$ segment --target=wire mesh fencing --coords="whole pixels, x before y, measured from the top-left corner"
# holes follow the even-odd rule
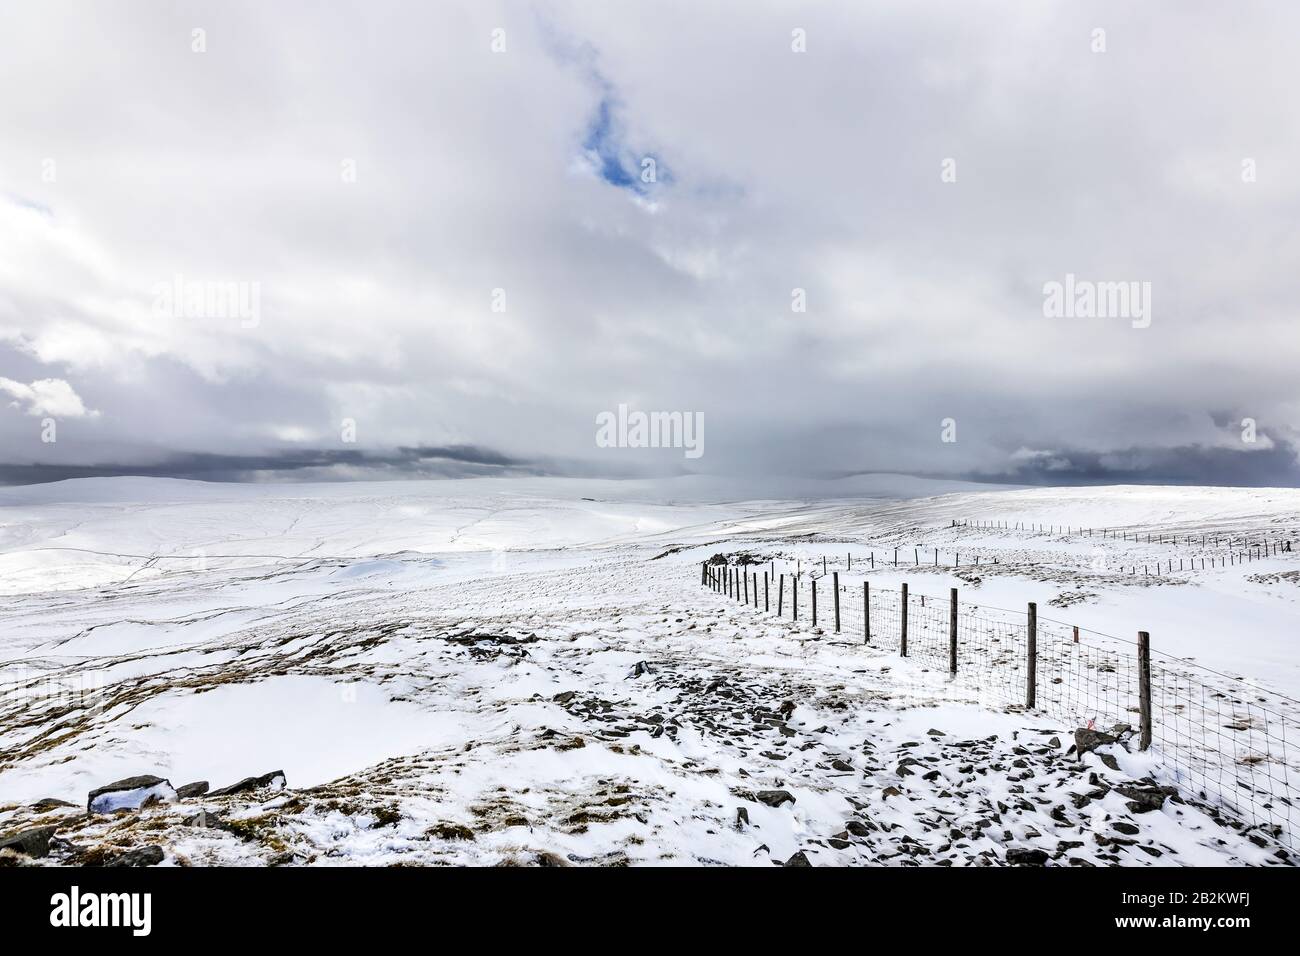
[[[1295,828],[1300,821],[1300,702],[1151,648],[1145,631],[1130,641],[1038,616],[1035,604],[1019,612],[961,601],[956,590],[942,596],[914,592],[905,584],[880,587],[868,578],[803,571],[777,574],[774,566],[704,564],[700,583],[763,612],[839,635],[874,651],[902,655],[950,672],[956,679],[977,689],[982,703],[1040,712],[1071,722],[1073,727],[1115,732],[1119,724],[1135,730],[1139,748],[1151,752],[1177,786],[1218,804],[1243,823],[1258,828],[1294,850],[1300,848]]]

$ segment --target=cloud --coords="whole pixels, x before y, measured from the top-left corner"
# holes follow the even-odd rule
[[[57,418],[71,418],[96,417],[99,412],[87,410],[81,398],[69,383],[61,379],[40,379],[27,384],[0,377],[0,391],[8,394],[14,398],[13,407],[22,409],[28,416],[49,416]]]
[[[1300,65],[1287,42],[1300,28],[1300,7],[1066,2],[920,4],[661,3],[651,17],[626,4],[473,2],[397,6],[340,0],[326,16],[302,0],[202,4],[127,23],[101,4],[51,0],[8,16],[0,83],[29,93],[0,100],[6,159],[0,171],[0,369],[11,383],[73,382],[99,412],[60,425],[58,445],[43,445],[31,427],[28,397],[0,410],[0,462],[158,469],[186,454],[230,462],[291,461],[303,448],[399,459],[401,448],[474,446],[576,469],[663,470],[669,458],[595,446],[594,416],[617,406],[704,414],[710,446],[693,468],[725,474],[881,471],[1005,475],[1022,468],[1068,482],[1105,474],[1234,476],[1284,479],[1288,460],[1237,448],[1213,415],[1230,408],[1284,442],[1300,417],[1296,388],[1300,180],[1300,122],[1283,91],[1300,83]],[[1071,274],[1098,282],[1151,282],[1152,323],[1044,317],[1042,286]],[[257,283],[259,321],[155,311],[153,290],[180,276],[188,283]],[[195,17],[206,21],[207,52],[190,50]],[[347,458],[291,469],[347,473]],[[792,27],[807,30],[807,53],[790,51]],[[339,443],[342,421],[355,422],[356,447]],[[1107,53],[1090,49],[1097,24],[1107,28]],[[658,164],[653,187],[639,178],[644,157]],[[506,30],[507,53],[490,51],[495,28]],[[957,442],[940,440],[945,418],[956,419]],[[805,290],[807,312],[791,311],[793,289]]]

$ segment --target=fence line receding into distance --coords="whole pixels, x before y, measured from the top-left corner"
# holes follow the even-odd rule
[[[910,591],[908,585],[880,587],[865,577],[791,570],[779,574],[774,564],[721,564],[703,563],[700,583],[762,612],[838,634],[882,652],[890,652],[931,663],[979,689],[982,701],[1038,711],[1109,733],[1119,723],[1136,729],[1139,749],[1151,751],[1179,786],[1222,804],[1234,815],[1297,851],[1295,824],[1300,821],[1300,703],[1153,649],[1146,631],[1131,642],[1041,617],[1032,603],[1023,614],[961,601],[955,587],[944,598]]]

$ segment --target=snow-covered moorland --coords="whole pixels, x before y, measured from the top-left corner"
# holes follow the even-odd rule
[[[991,607],[1022,608],[1028,600],[1087,629],[1126,636],[1148,629],[1156,647],[1282,696],[1300,698],[1300,656],[1295,649],[1300,552],[1191,569],[1227,546],[1187,544],[1187,535],[1285,537],[1300,526],[1300,492],[1277,490],[1142,488],[998,490],[879,477],[808,485],[805,501],[763,499],[762,492],[695,478],[653,483],[534,479],[320,485],[222,485],[139,479],[104,479],[0,490],[0,837],[3,861],[216,863],[715,864],[1279,864],[1293,861],[1287,842],[1185,789],[1164,800],[1170,780],[1155,757],[1113,743],[1078,759],[1073,725],[1043,713],[998,705],[925,663],[871,649],[808,621],[780,620],[700,587],[701,561],[742,552],[791,563],[875,555],[874,585],[944,594],[951,586]],[[1022,529],[1015,525],[1123,528],[1180,535],[1179,545]],[[895,548],[980,559],[979,573],[926,563],[889,568]],[[1171,559],[1187,568],[1155,577],[1122,570]]]

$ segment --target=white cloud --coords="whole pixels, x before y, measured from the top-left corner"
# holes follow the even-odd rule
[[[6,393],[15,399],[10,406],[19,409],[32,416],[51,416],[57,418],[97,417],[100,412],[87,410],[81,398],[67,381],[53,378],[37,380],[27,384],[0,377],[0,392]]]

